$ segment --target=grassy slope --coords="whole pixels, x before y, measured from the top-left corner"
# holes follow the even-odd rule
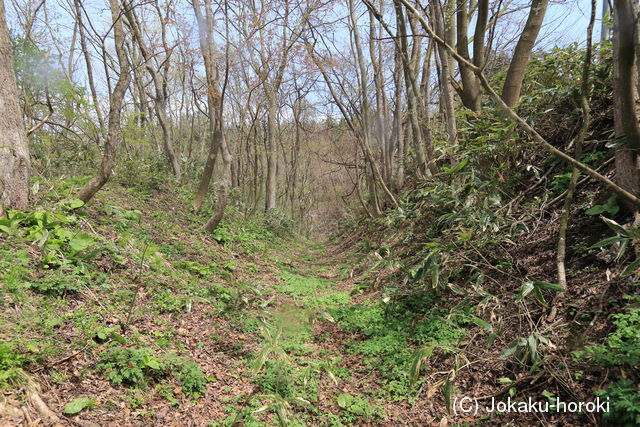
[[[3,345],[0,354],[7,408],[21,406],[28,377],[42,386],[41,397],[66,425],[79,421],[115,425],[156,423],[173,424],[228,424],[241,419],[247,424],[273,424],[280,415],[294,422],[353,423],[359,420],[389,420],[384,407],[385,395],[375,392],[377,374],[354,352],[361,334],[343,332],[334,324],[335,308],[349,305],[354,280],[336,281],[350,269],[344,256],[330,257],[326,249],[306,241],[278,238],[257,224],[236,217],[216,236],[224,245],[198,230],[203,218],[188,212],[188,195],[180,190],[154,191],[138,186],[111,184],[91,204],[73,212],[49,201],[78,183],[66,181],[41,194],[36,210],[58,212],[44,221],[50,240],[39,240],[32,234],[42,229],[31,216],[0,236],[3,311],[0,322]],[[65,404],[87,396],[91,402],[77,415],[64,415]],[[77,247],[76,235],[89,242],[77,253],[69,246]],[[12,419],[6,411],[3,421],[18,422],[19,414]]]
[[[368,231],[359,251],[277,237],[255,221],[234,214],[213,238],[199,229],[207,214],[196,215],[188,210],[189,194],[185,189],[150,190],[147,184],[127,185],[115,181],[90,204],[73,214],[49,201],[78,183],[67,181],[40,195],[38,209],[54,210],[68,219],[48,232],[61,235],[59,248],[41,247],[24,223],[0,235],[0,259],[3,313],[0,317],[0,380],[6,396],[1,421],[16,424],[24,414],[8,415],[8,408],[22,406],[27,376],[42,386],[41,397],[66,425],[80,421],[108,425],[168,424],[271,425],[283,420],[291,424],[351,425],[356,423],[421,424],[437,423],[444,417],[455,423],[473,422],[505,423],[514,417],[453,417],[447,414],[443,390],[451,377],[452,396],[487,396],[510,392],[504,378],[515,381],[514,391],[537,395],[544,390],[569,398],[589,399],[598,377],[576,365],[571,366],[585,378],[570,378],[571,393],[552,382],[539,387],[528,382],[540,378],[502,362],[499,351],[530,326],[526,317],[545,310],[530,303],[528,311],[516,311],[508,296],[516,297],[525,270],[537,278],[552,280],[553,264],[544,260],[553,240],[543,225],[521,239],[511,255],[494,245],[477,259],[479,270],[490,277],[483,290],[507,298],[483,311],[475,308],[481,298],[429,292],[411,296],[409,307],[397,294],[389,305],[388,289],[399,286],[414,255],[399,237],[421,232],[421,223],[399,224],[398,233],[386,225]],[[572,288],[559,302],[560,314],[557,323],[537,328],[561,348],[550,352],[549,365],[569,361],[564,354],[582,345],[570,339],[586,327],[579,316],[593,316],[602,300],[596,293],[606,291],[602,273],[576,258],[571,279],[590,286]],[[78,415],[63,415],[65,405],[84,396],[92,400]],[[417,372],[415,363],[418,349],[435,349]],[[494,340],[476,315],[493,323],[499,334]],[[61,255],[46,268],[43,263],[51,253]],[[572,245],[582,241],[574,223]],[[582,423],[585,418],[564,418],[566,422]],[[591,330],[585,341],[604,333]],[[577,307],[571,302],[582,299],[587,302]],[[29,417],[36,419],[39,413],[28,410]],[[464,275],[450,280],[462,284]]]

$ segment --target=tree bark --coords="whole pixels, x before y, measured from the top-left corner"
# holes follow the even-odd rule
[[[213,38],[213,18],[209,0],[206,0],[207,7],[204,16],[202,13],[200,0],[192,1],[197,20],[199,32],[199,43],[203,56],[207,81],[207,98],[209,113],[209,131],[211,140],[207,157],[204,169],[195,197],[193,205],[198,212],[209,189],[210,182],[212,178],[217,157],[221,145],[215,125],[215,116],[218,109],[218,101],[215,91],[217,76],[217,72],[213,63],[215,52]]]
[[[515,106],[519,99],[523,81],[530,55],[535,43],[542,25],[548,4],[548,0],[533,0],[528,18],[526,22],[515,49],[505,79],[501,96],[505,103],[510,107]]]
[[[616,148],[615,156],[616,174],[617,181],[621,186],[634,194],[638,194],[640,187],[640,172],[638,162],[638,151],[640,147],[640,128],[635,103],[638,97],[637,88],[637,76],[635,72],[637,65],[637,60],[635,51],[637,10],[631,0],[618,0],[614,2],[613,24],[613,40],[614,122],[614,128],[616,136],[625,138],[625,143],[620,147]],[[637,207],[627,204],[628,208],[636,213]]]
[[[121,16],[121,8],[118,0],[110,0],[110,5],[114,34],[114,43],[118,61],[118,79],[113,92],[110,97],[110,109],[108,119],[108,129],[102,161],[97,174],[87,182],[76,197],[86,203],[93,198],[96,193],[101,189],[111,176],[119,143],[120,131],[120,120],[124,97],[130,82],[129,63],[124,50],[124,45],[125,41]]]
[[[22,114],[14,69],[13,55],[6,22],[4,2],[0,0],[0,135],[2,135],[2,143],[0,143],[0,215],[4,215],[5,208],[26,209],[28,205],[30,164],[29,152],[25,126],[22,120]]]

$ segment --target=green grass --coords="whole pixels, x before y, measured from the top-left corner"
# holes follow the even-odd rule
[[[308,308],[326,308],[339,306],[348,304],[351,298],[350,292],[346,291],[339,291],[335,292],[332,292],[320,295],[309,295],[302,298],[302,300]]]
[[[297,274],[285,271],[280,271],[280,277],[285,283],[278,286],[277,289],[280,292],[286,293],[294,297],[300,297],[312,295],[318,291],[325,289],[335,284],[335,282],[324,279],[312,277],[304,277]]]

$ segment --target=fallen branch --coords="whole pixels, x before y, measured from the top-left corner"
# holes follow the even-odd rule
[[[46,368],[50,368],[54,366],[65,362],[73,358],[84,351],[88,346],[88,342],[83,348],[72,354],[63,358],[46,365],[42,366],[32,372],[38,373]]]

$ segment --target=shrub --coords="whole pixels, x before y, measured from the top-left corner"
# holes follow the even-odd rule
[[[134,348],[112,347],[101,353],[98,368],[104,371],[108,380],[115,384],[121,384],[129,386],[143,386],[151,380],[170,375],[178,381],[185,394],[196,398],[200,397],[204,391],[209,378],[204,375],[197,363],[171,353],[157,356],[148,348]]]
[[[192,361],[186,360],[180,360],[178,364],[175,368],[178,380],[182,388],[183,393],[196,398],[200,397],[204,392],[207,384],[209,380],[201,370],[198,364]]]
[[[609,412],[604,413],[603,417],[614,425],[624,427],[628,427],[640,425],[640,392],[635,384],[624,378],[610,384],[605,390],[601,390],[595,393],[608,400],[610,405]]]
[[[98,368],[104,371],[108,380],[115,384],[124,384],[130,386],[144,385],[149,380],[160,376],[164,374],[163,365],[159,359],[155,357],[150,349],[136,348],[111,347],[100,354]]]
[[[35,289],[42,293],[50,295],[61,296],[65,294],[79,291],[88,284],[88,275],[73,271],[57,270],[37,281],[31,283],[31,288]]]
[[[578,352],[579,356],[583,354],[595,361],[607,365],[623,365],[636,366],[640,364],[640,307],[635,307],[630,309],[625,313],[621,313],[612,315],[616,329],[606,338],[603,344],[595,346],[588,346],[584,352]],[[640,301],[640,296],[627,296],[626,298],[636,302]]]
[[[4,388],[9,387],[24,378],[24,373],[21,368],[26,363],[26,359],[22,355],[15,351],[14,347],[7,343],[0,343],[0,388]]]

